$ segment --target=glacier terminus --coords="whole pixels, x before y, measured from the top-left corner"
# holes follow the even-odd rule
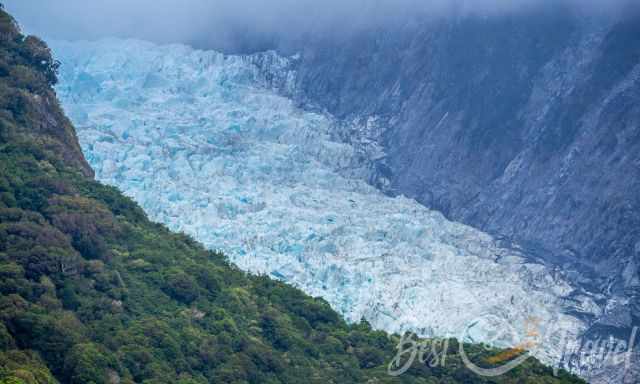
[[[575,286],[559,270],[525,256],[518,247],[505,247],[488,234],[451,220],[405,196],[389,197],[366,182],[371,162],[380,154],[375,145],[359,145],[340,139],[344,125],[326,112],[303,110],[272,86],[275,77],[284,88],[293,86],[296,74],[289,64],[297,59],[269,52],[243,56],[196,50],[182,45],[160,45],[134,40],[109,39],[93,42],[52,42],[52,48],[62,64],[57,92],[66,111],[77,128],[82,149],[100,181],[117,187],[138,202],[152,219],[166,224],[170,229],[187,233],[208,247],[225,252],[232,262],[248,272],[266,274],[299,287],[311,295],[323,297],[352,323],[365,319],[377,328],[399,333],[409,330],[428,337],[462,337],[507,347],[515,341],[505,335],[526,336],[527,325],[534,321],[542,338],[534,353],[542,362],[576,369],[574,357],[567,355],[566,340],[578,340],[589,326],[584,318],[602,313],[595,296]],[[366,132],[376,121],[364,121],[357,131]]]

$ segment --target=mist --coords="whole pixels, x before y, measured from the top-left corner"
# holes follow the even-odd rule
[[[360,0],[112,0],[95,1],[79,0],[4,0],[5,6],[16,18],[26,32],[48,38],[75,40],[93,40],[106,37],[137,38],[162,43],[182,43],[225,51],[247,51],[271,48],[284,41],[302,40],[309,35],[338,36],[368,28],[394,27],[409,20],[426,21],[439,18],[467,16],[498,17],[508,14],[527,12],[553,8],[598,14],[615,12],[633,1],[621,0]]]

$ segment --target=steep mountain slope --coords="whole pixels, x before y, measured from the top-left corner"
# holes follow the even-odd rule
[[[485,380],[466,370],[454,351],[457,343],[451,341],[447,365],[439,367],[416,366],[399,378],[387,377],[384,365],[393,356],[394,339],[381,332],[373,332],[367,324],[348,326],[324,301],[306,296],[298,290],[264,277],[251,277],[230,266],[221,254],[208,251],[186,236],[172,233],[160,225],[151,223],[137,205],[112,188],[91,180],[91,172],[78,149],[73,129],[61,111],[51,87],[57,66],[45,45],[34,37],[23,38],[10,16],[0,9],[0,319],[0,382],[4,384],[41,383],[326,383],[387,382],[422,383],[446,382],[545,383],[581,382],[561,372],[559,378],[532,359],[505,376]],[[473,360],[486,366],[493,352],[469,346]]]

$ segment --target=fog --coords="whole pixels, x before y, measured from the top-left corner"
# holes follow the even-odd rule
[[[307,34],[339,35],[366,28],[391,27],[410,20],[429,20],[434,18],[467,16],[500,17],[506,14],[529,12],[547,8],[560,8],[596,14],[620,9],[623,4],[634,2],[625,0],[4,0],[5,6],[18,20],[26,32],[49,38],[76,40],[109,37],[133,37],[162,43],[177,42],[229,51],[259,48],[276,44],[283,40],[301,39]]]

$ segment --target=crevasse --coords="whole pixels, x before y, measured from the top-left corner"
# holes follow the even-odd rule
[[[582,321],[565,313],[565,301],[575,291],[560,275],[542,265],[527,261],[517,251],[499,248],[488,234],[449,220],[408,198],[386,196],[363,181],[367,163],[356,148],[335,138],[339,125],[330,116],[301,110],[269,87],[270,81],[254,62],[269,60],[269,67],[285,86],[292,86],[295,73],[288,69],[288,59],[269,52],[252,56],[228,56],[178,45],[159,46],[139,41],[110,39],[97,42],[54,42],[52,46],[62,65],[57,93],[77,130],[84,153],[100,181],[120,188],[142,206],[152,219],[189,234],[208,247],[224,251],[236,265],[248,271],[267,274],[297,286],[314,296],[322,296],[351,322],[366,318],[374,326],[394,333],[412,329],[425,336],[453,336],[499,344],[512,344],[526,333],[532,320],[544,338],[535,354],[545,362],[558,362],[564,346],[559,340],[560,331],[575,336],[585,328]]]

